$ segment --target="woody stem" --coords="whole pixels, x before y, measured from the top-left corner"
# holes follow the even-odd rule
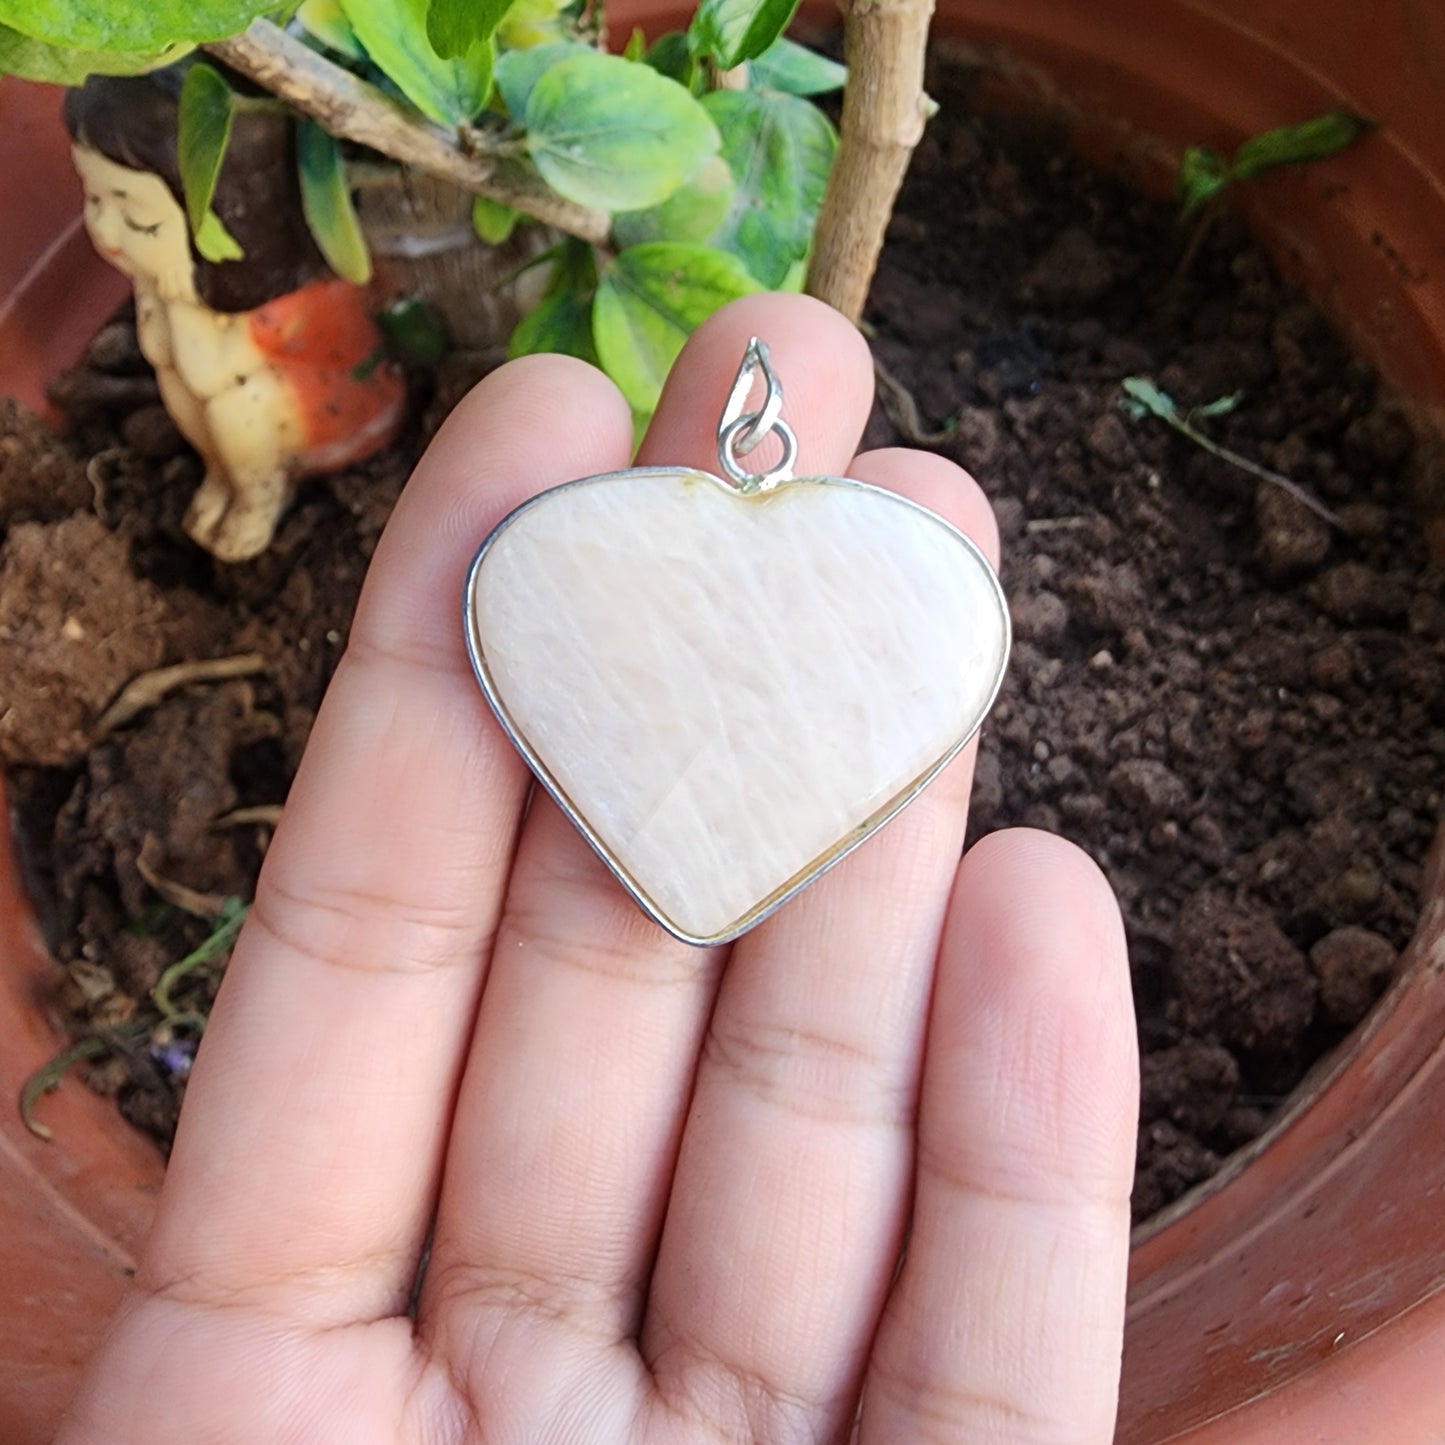
[[[456,136],[412,114],[383,92],[323,57],[267,20],[256,20],[240,35],[205,46],[207,52],[321,124],[327,131],[531,216],[562,231],[596,244],[606,239],[610,223],[606,213],[565,200],[535,176],[490,150],[486,136],[467,127]]]
[[[807,292],[828,302],[856,324],[860,317],[896,197],[931,108],[923,89],[924,59],[933,0],[838,0],[845,24],[845,58],[849,71],[840,126],[841,141],[822,207],[806,285]]]

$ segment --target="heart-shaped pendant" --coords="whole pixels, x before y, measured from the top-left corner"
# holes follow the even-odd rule
[[[717,944],[743,933],[864,840],[915,796],[978,729],[1000,686],[1009,644],[1008,610],[993,569],[966,536],[931,512],[883,489],[840,478],[789,476],[794,440],[778,416],[779,392],[761,343],[753,342],[720,429],[720,456],[732,482],[685,468],[640,468],[583,479],[544,492],[506,517],[481,547],[468,576],[464,608],[469,654],[492,709],[537,776],[647,913],[687,943]],[[784,466],[747,474],[736,459],[771,430],[784,440]],[[770,393],[759,412],[742,412],[749,384],[761,369]]]

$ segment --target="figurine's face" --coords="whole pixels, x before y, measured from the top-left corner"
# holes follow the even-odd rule
[[[85,221],[94,246],[112,264],[141,286],[151,286],[167,300],[194,300],[193,260],[185,215],[164,181],[158,175],[121,166],[86,146],[76,145],[71,153],[85,188]]]

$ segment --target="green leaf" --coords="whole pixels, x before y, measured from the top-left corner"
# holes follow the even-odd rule
[[[244,259],[244,251],[213,210],[207,209],[194,233],[194,240],[196,248],[203,258],[212,262],[220,262]]]
[[[536,259],[552,266],[542,301],[517,325],[508,346],[508,358],[542,352],[571,355],[600,366],[593,338],[592,310],[599,280],[592,246],[576,238],[567,238]]]
[[[434,309],[422,298],[411,296],[397,300],[377,314],[375,319],[390,354],[405,363],[433,367],[441,361],[447,351],[447,337],[443,326]]]
[[[188,69],[181,88],[178,113],[177,158],[188,220],[193,234],[198,234],[211,205],[234,119],[234,95],[224,78],[211,66],[199,62]]]
[[[472,223],[477,236],[488,245],[501,245],[507,241],[521,218],[520,213],[502,203],[478,195],[473,201],[472,212]]]
[[[838,141],[831,123],[814,105],[798,97],[770,91],[715,91],[701,102],[717,124],[722,138],[722,154],[733,174],[737,187],[728,212],[711,243],[740,257],[758,279],[771,288],[781,284],[793,263],[807,254]]]
[[[519,120],[524,116],[529,97],[539,78],[559,62],[572,56],[592,52],[590,47],[574,40],[560,40],[524,49],[506,51],[497,61],[495,76],[497,89],[509,115]]]
[[[566,38],[571,31],[581,26],[584,0],[514,0],[497,30],[498,43],[506,50],[527,49]]]
[[[1192,409],[1190,413],[1191,420],[1197,418],[1209,419],[1230,414],[1237,409],[1243,397],[1243,392],[1241,391],[1219,397],[1213,401]]]
[[[339,142],[314,121],[304,117],[298,121],[297,140],[300,186],[304,216],[312,235],[331,269],[344,279],[360,286],[370,280],[372,272],[370,255],[352,203]]]
[[[1271,129],[1244,142],[1227,163],[1219,153],[1207,147],[1187,148],[1181,160],[1178,182],[1185,217],[1193,213],[1233,182],[1249,180],[1273,168],[1325,159],[1339,152],[1375,126],[1372,121],[1345,110],[1336,110],[1299,124]]]
[[[802,294],[806,283],[807,267],[807,258],[803,257],[792,263],[782,280],[772,289],[782,292],[797,294]]]
[[[31,38],[5,25],[0,25],[0,73],[27,80],[64,85],[79,85],[90,74],[119,75],[139,74],[174,62],[187,52],[189,46],[178,46],[158,53],[142,52],[135,53],[82,50],[51,45]]]
[[[798,96],[810,96],[836,91],[846,84],[848,72],[845,66],[782,36],[749,64],[750,82],[755,85]]]
[[[341,0],[342,10],[373,62],[416,108],[438,125],[455,126],[469,122],[485,106],[491,87],[496,48],[490,40],[473,45],[461,56],[450,60],[439,57],[427,36],[427,0]]]
[[[762,55],[781,36],[792,19],[798,0],[701,0],[688,31],[694,52],[710,59],[723,71]]]
[[[510,8],[513,0],[429,0],[426,15],[427,34],[432,47],[441,58],[450,60],[464,57],[473,46],[490,41]]]
[[[1208,147],[1188,147],[1182,155],[1177,181],[1177,189],[1183,204],[1183,213],[1186,217],[1197,211],[1225,188],[1229,179],[1227,163],[1219,153]]]
[[[645,56],[645,63],[666,77],[674,80],[688,88],[693,89],[698,67],[687,36],[684,32],[668,32],[660,37],[652,46]]]
[[[28,37],[65,49],[102,51],[115,55],[157,54],[169,47],[222,39],[244,30],[251,20],[274,9],[274,0],[169,0],[133,0],[125,4],[99,3],[95,0],[0,0],[0,22]]]
[[[719,147],[718,131],[700,104],[685,88],[648,67],[596,52],[567,57],[538,78],[526,104],[527,147],[538,170],[556,192],[577,203],[613,211],[642,209],[660,203],[682,185]]]
[[[712,237],[730,210],[735,190],[732,174],[726,162],[719,156],[714,156],[688,181],[658,206],[643,210],[619,213],[614,218],[613,235],[619,245],[625,247],[655,241],[706,242]]]
[[[603,271],[593,311],[594,336],[601,362],[636,411],[649,412],[655,408],[668,372],[692,330],[725,303],[761,289],[737,259],[705,246],[652,242],[622,251]]]
[[[509,342],[507,354],[509,359],[537,353],[554,353],[574,356],[595,366],[601,366],[593,339],[592,296],[573,293],[566,293],[547,297],[518,324]]]
[[[1236,152],[1230,166],[1230,179],[1247,180],[1265,171],[1282,165],[1307,163],[1327,158],[1341,151],[1374,126],[1373,122],[1346,110],[1336,110],[1302,123],[1269,130],[1244,142]]]
[[[366,53],[342,10],[339,0],[302,0],[295,17],[306,33],[337,54],[349,59],[363,61],[367,58]]]
[[[1149,380],[1139,377],[1126,377],[1120,384],[1126,396],[1125,409],[1137,418],[1147,414],[1173,424],[1178,418],[1177,406],[1172,397],[1165,393]]]
[[[648,51],[648,47],[645,33],[640,27],[634,27],[630,34],[627,42],[622,51],[623,58],[631,62],[645,61]]]
[[[599,284],[595,253],[591,245],[577,238],[568,237],[540,257],[538,261],[550,264],[552,269],[544,293],[546,297],[569,294],[586,296],[590,299]]]

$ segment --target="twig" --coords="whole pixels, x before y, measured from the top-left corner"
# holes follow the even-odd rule
[[[823,202],[805,289],[856,323],[861,314],[897,193],[931,108],[923,87],[925,49],[934,0],[839,0],[845,26],[845,58],[849,71],[840,124],[841,142]]]
[[[875,356],[874,365],[880,403],[887,418],[903,439],[911,445],[937,446],[953,439],[957,428],[947,425],[937,430],[927,430],[923,427],[921,413],[912,392]]]
[[[176,1006],[171,997],[174,990],[187,976],[219,957],[231,948],[249,911],[249,905],[230,899],[231,911],[223,915],[216,928],[195,950],[164,970],[152,991],[152,999],[164,1018],[173,1022],[183,1017],[189,1021],[190,1015]]]
[[[161,852],[161,845],[154,835],[147,833],[135,861],[137,871],[145,883],[167,903],[195,917],[212,920],[225,916],[227,907],[231,901],[229,896],[202,892],[162,875],[151,860]]]
[[[454,138],[443,129],[414,116],[380,90],[323,57],[270,22],[258,18],[242,34],[203,47],[218,59],[320,123],[331,134],[364,146],[505,205],[592,243],[605,241],[610,223],[607,214],[566,200],[519,168],[503,168],[499,156],[480,154],[485,138],[469,129]]]
[[[1061,516],[1031,519],[1024,524],[1025,534],[1041,534],[1062,531],[1075,531],[1094,525],[1095,518],[1079,515],[1066,515]]]
[[[265,668],[265,657],[258,652],[221,658],[190,661],[141,673],[129,681],[95,724],[94,736],[99,739],[131,721],[142,712],[155,705],[171,692],[190,683],[220,681],[258,673]]]
[[[104,409],[130,410],[159,401],[160,394],[154,374],[123,376],[109,375],[85,369],[78,369],[62,375],[46,387],[46,398],[60,410],[72,414]]]
[[[85,465],[85,475],[92,491],[93,510],[98,517],[105,521],[108,486],[107,475],[110,464],[118,460],[124,460],[129,454],[125,447],[112,446],[92,455]]]
[[[260,805],[238,808],[216,819],[211,825],[212,829],[220,829],[250,825],[259,825],[273,828],[279,824],[283,810],[283,804]]]

